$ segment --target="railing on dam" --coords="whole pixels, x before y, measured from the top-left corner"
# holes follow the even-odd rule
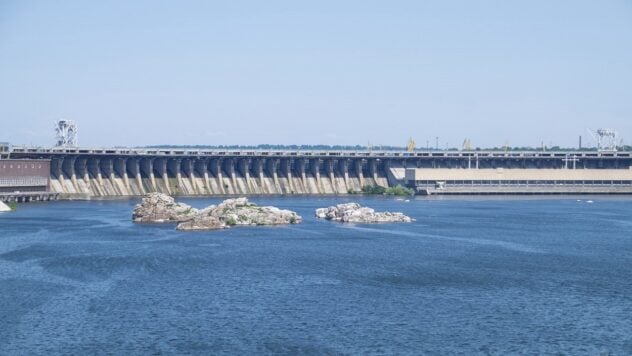
[[[416,157],[420,158],[435,157],[439,158],[456,157],[503,158],[583,158],[632,158],[632,152],[590,151],[491,151],[487,150],[439,151],[433,150],[419,151],[367,150],[275,150],[249,149],[175,149],[141,148],[53,148],[18,146],[12,146],[12,154],[64,154],[87,155],[158,156],[262,156],[267,157],[271,156],[282,157],[386,157],[390,158],[405,157]]]
[[[118,162],[122,159],[133,166],[135,160],[156,162],[158,167],[163,166],[165,162],[194,162],[193,166],[197,169],[204,164],[208,166],[217,165],[214,160],[218,161],[221,168],[228,174],[232,164],[241,173],[254,162],[254,170],[261,163],[265,170],[274,167],[287,168],[285,163],[267,163],[271,162],[288,162],[290,169],[300,175],[303,166],[307,163],[310,167],[316,165],[321,167],[321,173],[327,173],[326,169],[327,165],[359,167],[367,174],[370,166],[375,166],[378,171],[383,173],[388,167],[428,168],[552,168],[629,169],[632,165],[632,156],[631,152],[559,151],[546,152],[524,151],[510,151],[506,152],[490,151],[415,151],[411,152],[395,151],[366,151],[280,150],[200,150],[113,148],[38,148],[15,146],[11,152],[13,158],[37,158],[53,160],[53,167],[56,161],[70,159],[82,165],[83,160],[91,160],[89,166],[95,166],[94,158],[108,166],[108,161]],[[147,163],[141,165],[140,170],[146,170]],[[117,163],[115,169],[120,169],[121,163]],[[179,163],[167,163],[172,167]]]

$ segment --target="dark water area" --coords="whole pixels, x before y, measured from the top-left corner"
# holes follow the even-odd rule
[[[0,355],[63,354],[499,354],[632,355],[632,198],[587,198],[415,199],[408,202],[391,198],[352,198],[360,203],[380,210],[401,211],[418,220],[412,224],[346,225],[313,219],[313,209],[351,200],[347,197],[252,197],[256,203],[295,210],[305,218],[303,224],[285,227],[244,227],[212,232],[177,232],[173,225],[134,225],[130,219],[135,200],[20,204],[16,212],[0,214]],[[199,208],[220,201],[219,199],[181,199]]]

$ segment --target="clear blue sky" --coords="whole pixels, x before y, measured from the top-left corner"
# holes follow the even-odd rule
[[[576,147],[579,134],[588,142],[586,128],[611,127],[618,129],[627,144],[632,143],[632,1],[392,1],[21,1],[1,0],[0,5],[0,140],[20,144],[52,145],[54,121],[61,118],[74,119],[80,127],[80,145],[93,146],[164,144],[367,144],[404,145],[410,136],[422,147],[439,136],[442,145],[460,146],[465,137],[475,146],[538,145],[542,142]]]

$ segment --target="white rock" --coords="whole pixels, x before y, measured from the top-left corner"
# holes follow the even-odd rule
[[[250,202],[244,197],[233,199],[228,199],[216,206],[212,205],[201,210],[196,209],[182,203],[176,203],[172,197],[159,193],[150,193],[143,198],[141,203],[135,207],[132,218],[134,222],[169,223],[178,223],[176,229],[181,230],[210,230],[227,228],[233,225],[269,225],[298,224],[303,219],[293,211],[285,210],[270,206],[260,207]]]
[[[162,193],[148,193],[142,200],[141,204],[136,205],[132,216],[133,222],[154,223],[163,223],[168,222],[175,223],[191,219],[199,211],[186,204],[175,202],[174,198]]]
[[[410,222],[414,220],[409,217],[399,212],[394,213],[388,212],[375,212],[374,208],[362,207],[356,203],[345,203],[325,208],[320,208],[316,210],[315,215],[318,218],[343,222],[362,223],[404,222]]]
[[[283,210],[276,207],[266,206],[260,207],[248,201],[247,198],[238,198],[236,199],[228,199],[216,206],[211,206],[202,210],[190,220],[179,223],[177,227],[178,230],[207,230],[220,229],[236,225],[275,225],[296,224],[301,223],[302,218],[293,211]]]

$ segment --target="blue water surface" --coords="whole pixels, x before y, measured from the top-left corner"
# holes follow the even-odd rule
[[[284,227],[239,227],[213,232],[177,232],[173,225],[139,225],[131,223],[131,211],[138,200],[34,203],[19,205],[17,212],[0,214],[0,355],[49,354],[515,354],[632,355],[632,198],[585,198],[467,198],[398,200],[394,198],[348,197],[252,197],[255,203],[296,210],[304,219],[302,224]],[[313,219],[314,209],[352,200],[379,210],[402,211],[417,220],[409,224],[347,225]],[[200,208],[223,199],[183,199],[187,203]]]

